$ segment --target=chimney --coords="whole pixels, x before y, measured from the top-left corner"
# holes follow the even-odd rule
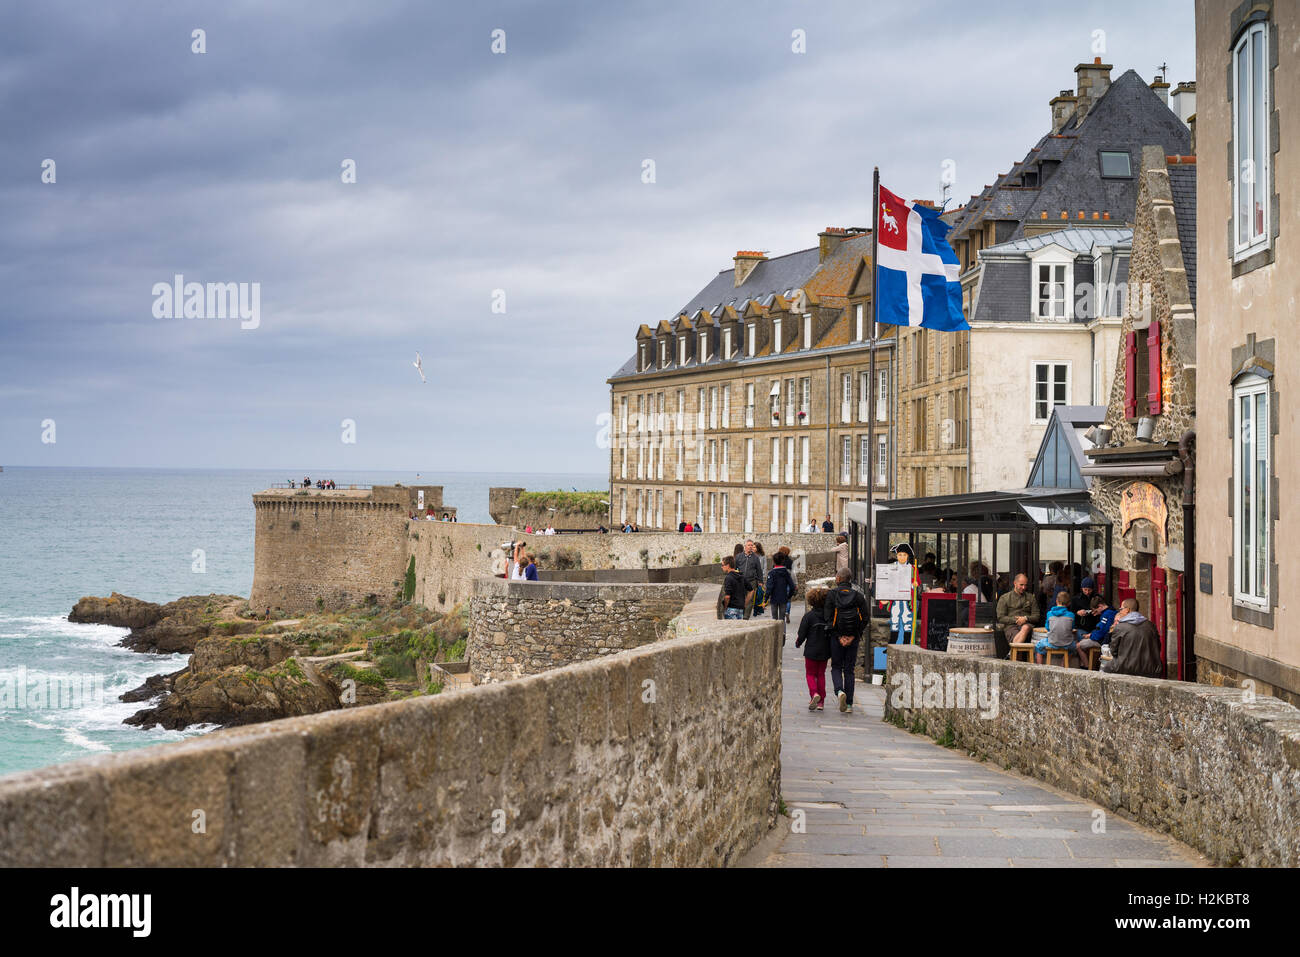
[[[1170,100],[1171,110],[1186,124],[1191,126],[1191,120],[1196,112],[1196,81],[1185,81],[1178,84],[1171,95]]]
[[[1165,79],[1163,75],[1157,74],[1150,85],[1150,87],[1167,107],[1169,104],[1169,93],[1170,85]]]
[[[734,259],[735,268],[734,277],[735,288],[741,286],[759,262],[766,260],[766,254],[760,251],[742,251],[736,253]]]
[[[849,231],[845,228],[828,226],[825,230],[819,233],[819,263],[823,263],[832,255],[847,236]],[[736,268],[739,270],[739,263]]]
[[[1072,90],[1062,90],[1059,95],[1053,98],[1050,103],[1052,118],[1052,134],[1058,134],[1074,111],[1079,101]]]
[[[1083,117],[1085,117],[1095,103],[1103,96],[1110,86],[1112,65],[1102,63],[1100,57],[1095,57],[1093,63],[1079,63],[1075,69],[1077,80],[1076,85]]]

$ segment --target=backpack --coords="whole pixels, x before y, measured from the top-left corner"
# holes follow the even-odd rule
[[[828,596],[827,601],[830,606],[830,615],[827,624],[827,632],[833,635],[849,635],[858,636],[863,628],[863,619],[856,592],[849,587],[837,589]]]

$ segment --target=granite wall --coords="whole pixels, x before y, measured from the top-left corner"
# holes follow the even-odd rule
[[[918,722],[935,738],[951,730],[957,746],[1082,797],[1170,835],[1226,865],[1300,867],[1300,710],[1270,697],[1247,698],[1241,690],[1168,680],[1130,677],[926,651],[909,646],[892,645],[888,652],[886,717]],[[901,689],[914,687],[918,669],[924,683],[962,674],[997,683],[997,717],[981,717],[981,710],[932,697],[902,699]]]
[[[776,824],[780,791],[781,636],[773,622],[716,622],[708,595],[683,636],[529,677],[460,692],[278,721],[0,778],[0,866],[239,866],[328,865],[719,866],[734,863]]]

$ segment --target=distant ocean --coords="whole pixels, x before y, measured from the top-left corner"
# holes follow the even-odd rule
[[[23,468],[6,466],[0,476],[0,774],[45,766],[100,752],[124,750],[201,733],[208,728],[143,731],[120,722],[146,704],[118,702],[117,697],[154,674],[179,670],[188,656],[140,654],[116,647],[126,629],[68,623],[67,615],[79,597],[117,592],[160,603],[191,594],[249,594],[253,576],[254,518],[251,495],[289,477],[281,471],[228,470]],[[486,506],[489,486],[517,486],[533,489],[608,489],[608,477],[598,474],[451,473],[308,471],[304,474],[345,484],[443,484],[446,503],[456,506],[463,521],[491,522]],[[205,572],[193,572],[194,549],[203,549]],[[58,690],[72,706],[59,708]]]

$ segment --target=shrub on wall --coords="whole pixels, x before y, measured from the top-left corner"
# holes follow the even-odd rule
[[[413,599],[416,587],[415,562],[415,557],[412,555],[409,560],[402,592],[402,601],[409,602]]]
[[[605,515],[607,508],[601,500],[607,493],[603,491],[568,492],[556,491],[525,492],[520,495],[515,504],[521,509],[530,508],[543,509],[554,508],[560,511],[567,511],[587,515]]]

